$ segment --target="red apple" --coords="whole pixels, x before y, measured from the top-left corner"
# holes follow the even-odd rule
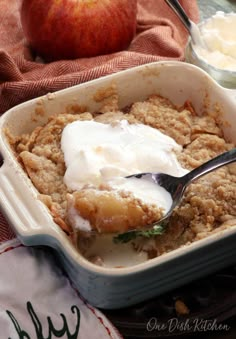
[[[90,57],[115,52],[125,49],[130,43],[136,31],[136,22],[137,0],[23,0],[21,10],[21,20],[24,33],[29,43],[36,52],[39,55],[46,60],[73,59],[81,57]]]

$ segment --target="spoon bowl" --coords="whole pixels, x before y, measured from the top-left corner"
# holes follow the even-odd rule
[[[179,205],[182,199],[184,193],[189,184],[198,178],[211,172],[223,166],[231,163],[236,161],[236,148],[235,148],[227,152],[223,153],[216,157],[210,160],[181,177],[175,177],[167,174],[161,173],[140,173],[131,175],[126,178],[134,177],[138,179],[142,179],[152,181],[156,184],[164,188],[171,196],[172,200],[172,204],[170,208],[161,219],[158,220],[154,223],[145,227],[145,229],[150,229],[157,225],[164,225],[168,223],[169,218],[173,212],[174,208]]]

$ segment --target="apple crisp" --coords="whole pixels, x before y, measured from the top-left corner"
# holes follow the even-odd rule
[[[181,149],[176,155],[182,167],[187,170],[191,170],[212,158],[235,147],[235,145],[226,141],[216,116],[210,112],[198,117],[189,101],[181,107],[176,107],[169,100],[158,95],[153,95],[143,102],[136,102],[122,110],[118,110],[118,98],[112,95],[112,105],[107,103],[100,112],[92,113],[88,112],[78,113],[63,113],[50,117],[46,125],[36,128],[30,135],[24,135],[14,138],[9,135],[9,139],[20,162],[39,193],[40,200],[47,206],[56,223],[77,243],[81,233],[75,225],[79,221],[75,217],[75,213],[81,216],[81,222],[87,221],[91,227],[99,232],[123,232],[127,230],[134,229],[153,223],[163,215],[163,210],[154,204],[147,204],[131,195],[124,192],[115,192],[107,185],[101,185],[98,189],[86,184],[81,190],[69,189],[65,183],[64,178],[66,170],[64,155],[61,148],[61,138],[64,127],[75,121],[93,121],[113,125],[124,120],[131,124],[143,124],[151,127],[174,139]],[[135,240],[133,245],[137,250],[141,248],[148,251],[149,257],[155,257],[229,227],[236,225],[236,164],[231,164],[223,167],[197,180],[188,187],[181,204],[174,212],[164,233],[149,239],[140,238]]]

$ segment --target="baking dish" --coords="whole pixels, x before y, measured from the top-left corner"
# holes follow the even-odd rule
[[[4,134],[4,129],[8,128],[14,136],[31,131],[37,126],[46,122],[49,115],[67,110],[69,106],[86,106],[89,111],[98,111],[101,104],[95,99],[98,92],[116,85],[120,100],[119,107],[124,107],[136,101],[145,99],[153,93],[157,93],[169,99],[175,104],[182,105],[187,99],[191,101],[198,114],[202,114],[206,108],[216,111],[221,115],[224,128],[225,137],[232,142],[236,143],[236,93],[231,90],[224,89],[215,82],[207,73],[193,65],[180,62],[166,61],[140,66],[47,95],[22,104],[13,108],[4,114],[0,120],[0,151],[4,161],[0,171],[0,196],[1,208],[20,239],[26,246],[41,245],[49,246],[55,249],[66,271],[82,295],[89,303],[101,308],[112,309],[125,307],[155,296],[235,262],[236,258],[235,242],[236,238],[236,225],[230,228],[156,258],[133,266],[121,268],[109,268],[97,266],[86,260],[75,248],[62,230],[53,221],[46,207],[37,198],[37,192],[30,180],[19,165],[13,153]]]

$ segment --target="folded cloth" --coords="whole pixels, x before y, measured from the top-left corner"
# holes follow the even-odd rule
[[[99,311],[84,301],[60,268],[50,250],[38,248],[27,248],[23,246],[16,240],[0,245],[0,270],[1,274],[0,283],[0,320],[1,338],[28,339],[53,338],[76,339],[117,339],[122,337],[105,316]]]
[[[12,229],[8,224],[1,212],[0,210],[0,244],[8,240],[15,238],[15,234]],[[0,202],[0,207],[1,205],[1,200]]]
[[[12,0],[10,1],[0,0],[0,113],[4,112],[11,107],[22,102],[35,97],[109,74],[135,66],[156,61],[169,59],[176,60],[184,60],[184,48],[187,40],[188,34],[180,21],[177,17],[163,0],[138,0],[137,29],[137,33],[135,37],[127,50],[112,54],[95,57],[72,60],[63,60],[46,64],[40,62],[38,58],[34,56],[26,42],[21,26],[19,12],[22,0]],[[180,0],[180,2],[190,18],[194,21],[198,21],[198,9],[196,0]]]

